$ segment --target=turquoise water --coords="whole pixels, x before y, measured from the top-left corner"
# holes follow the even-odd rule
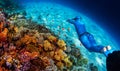
[[[43,25],[51,31],[56,35],[57,35],[59,39],[63,39],[67,44],[69,46],[71,46],[71,44],[75,44],[75,47],[80,49],[80,51],[84,57],[88,59],[88,63],[93,63],[98,67],[98,71],[106,71],[106,57],[102,54],[98,53],[90,52],[86,49],[85,48],[85,47],[80,45],[80,41],[79,41],[77,33],[75,28],[74,25],[71,24],[65,21],[68,19],[74,18],[76,16],[80,16],[82,17],[85,24],[86,28],[88,31],[89,32],[94,35],[95,38],[98,44],[106,45],[110,45],[111,46],[113,50],[118,50],[118,46],[114,39],[112,39],[112,37],[101,27],[96,23],[84,15],[77,11],[76,11],[73,9],[72,8],[63,6],[59,4],[48,2],[32,2],[28,1],[30,2],[25,1],[27,2],[22,2],[18,5],[20,5],[20,9],[17,9],[16,12],[21,12],[25,11],[26,13],[25,17],[27,18],[25,19],[30,19],[35,22],[37,22],[37,24]],[[70,71],[79,71],[80,67],[81,66],[73,66],[73,69]],[[86,71],[91,71],[88,69],[86,69]]]

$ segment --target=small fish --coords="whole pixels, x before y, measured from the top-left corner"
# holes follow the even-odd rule
[[[70,28],[68,28],[68,31],[70,31]]]
[[[63,27],[62,30],[65,30]]]
[[[60,27],[61,26],[57,26],[59,30]]]

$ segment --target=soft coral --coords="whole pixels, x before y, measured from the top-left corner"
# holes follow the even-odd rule
[[[6,27],[0,34],[0,42],[6,41],[7,37],[8,29]]]

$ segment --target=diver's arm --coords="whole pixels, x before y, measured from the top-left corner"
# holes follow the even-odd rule
[[[71,19],[69,19],[66,21],[72,24],[75,24],[75,21]]]

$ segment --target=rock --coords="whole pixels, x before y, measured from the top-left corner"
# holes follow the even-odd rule
[[[19,14],[17,17],[19,18],[23,18],[24,16]]]
[[[92,63],[90,63],[89,66],[90,71],[98,71],[98,69],[96,65],[95,67],[93,63]]]
[[[71,47],[69,46],[66,47],[68,48],[64,51],[68,53],[71,52]]]

